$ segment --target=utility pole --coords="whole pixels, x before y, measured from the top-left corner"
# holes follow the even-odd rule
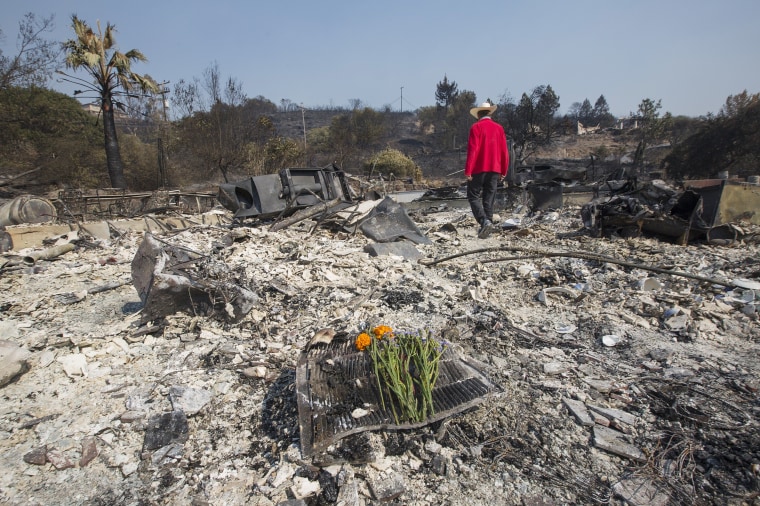
[[[400,89],[401,91],[400,108],[400,112],[403,113],[403,87],[402,85]]]
[[[305,114],[305,109],[302,103],[301,102],[300,106],[302,114],[303,134],[304,147],[305,167],[308,167],[307,143],[306,137]]]
[[[163,111],[163,117],[165,123],[167,120],[167,107],[166,103],[167,103],[166,95],[170,92],[169,88],[164,85],[170,84],[169,80],[158,84],[162,89],[157,94],[161,96]]]
[[[160,134],[157,140],[159,179],[159,188],[166,188],[168,185],[168,179],[166,165],[166,157],[162,137]],[[164,133],[167,126],[167,100],[166,96],[170,91],[166,85],[169,84],[169,80],[158,84],[161,90],[157,94],[161,97],[163,113],[163,122],[160,126],[159,130],[161,134]]]

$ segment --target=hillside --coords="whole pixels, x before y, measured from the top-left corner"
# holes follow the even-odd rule
[[[462,146],[458,149],[441,152],[434,148],[431,136],[421,134],[416,115],[412,113],[391,113],[391,125],[380,145],[389,146],[402,152],[414,160],[422,168],[424,177],[442,179],[450,177],[456,179],[461,175],[466,156],[466,146]],[[606,146],[609,162],[614,162],[627,155],[631,158],[637,141],[633,136],[624,132],[609,130],[581,136],[573,134],[563,136],[551,145],[541,149],[524,160],[524,164],[552,163],[559,164],[590,164],[590,154]],[[302,140],[305,128],[307,133],[313,129],[329,126],[334,116],[348,111],[316,110],[277,112],[274,120],[278,133],[285,137]],[[353,167],[343,167],[349,171]]]

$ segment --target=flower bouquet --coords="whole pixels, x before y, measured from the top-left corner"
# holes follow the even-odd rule
[[[383,409],[389,404],[396,423],[408,421],[421,422],[434,413],[432,391],[438,378],[440,360],[446,345],[432,337],[431,333],[425,330],[415,333],[396,333],[387,325],[380,325],[358,335],[355,342],[357,349],[368,353],[372,369],[376,379]]]

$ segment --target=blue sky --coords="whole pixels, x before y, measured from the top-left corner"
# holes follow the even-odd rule
[[[110,22],[117,27],[116,39],[120,50],[139,49],[150,59],[132,69],[171,83],[203,76],[203,71],[216,61],[222,76],[240,80],[248,97],[263,96],[278,104],[282,98],[309,106],[348,106],[351,99],[360,99],[366,106],[410,110],[435,104],[435,86],[446,75],[463,90],[475,91],[479,102],[508,95],[515,99],[539,85],[551,85],[560,98],[562,113],[574,103],[604,95],[612,113],[621,117],[635,110],[644,97],[662,101],[661,113],[695,116],[718,112],[729,95],[760,92],[760,0],[535,0],[437,1],[247,0],[159,0],[155,1],[65,0],[0,0],[0,25],[5,37],[0,46],[7,56],[14,51],[19,22],[27,11],[42,17],[54,14],[56,27],[49,39],[71,39],[70,17],[74,13],[93,26]],[[53,83],[51,87],[69,93],[63,84]]]

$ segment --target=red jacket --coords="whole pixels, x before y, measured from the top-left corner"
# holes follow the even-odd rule
[[[495,172],[500,173],[502,178],[506,177],[509,165],[509,157],[504,129],[489,117],[483,117],[470,127],[469,133],[466,164],[464,173],[465,177],[484,172]]]

